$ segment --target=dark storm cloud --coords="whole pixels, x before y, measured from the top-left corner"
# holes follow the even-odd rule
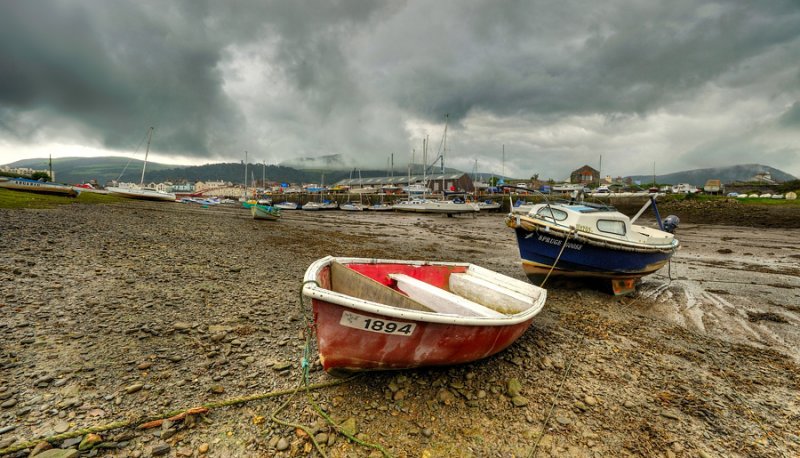
[[[137,3],[109,2],[6,2],[0,17],[0,65],[4,69],[0,81],[0,102],[5,108],[3,126],[15,125],[14,115],[29,113],[45,128],[56,119],[63,117],[82,125],[87,135],[99,137],[105,145],[113,148],[130,147],[150,125],[158,126],[159,143],[164,149],[183,152],[206,153],[208,130],[228,128],[236,119],[235,109],[221,91],[221,80],[216,66],[220,58],[220,46],[203,37],[194,18],[183,11],[167,11],[171,7],[143,8]]]
[[[800,102],[795,102],[792,106],[787,112],[782,115],[780,122],[781,126],[788,128],[800,128]]]
[[[747,131],[751,149],[786,150],[770,133],[782,125],[782,135],[796,135],[797,108],[786,110],[800,98],[796,61],[800,61],[800,8],[795,1],[734,2],[536,1],[298,1],[52,1],[4,2],[0,16],[0,126],[3,137],[33,143],[62,138],[119,149],[131,149],[150,125],[157,127],[155,144],[161,152],[225,159],[240,158],[244,149],[275,162],[299,156],[341,155],[344,162],[365,166],[382,165],[389,154],[408,155],[426,133],[437,143],[445,114],[449,114],[454,156],[449,162],[463,167],[478,158],[497,167],[500,143],[510,145],[509,167],[563,175],[571,167],[595,160],[599,151],[622,158],[634,150],[645,164],[669,154],[683,161],[707,144],[703,160],[744,156],[743,150],[724,138],[730,130]],[[620,159],[631,168],[639,165]]]
[[[545,7],[535,3],[506,3],[488,2],[463,13],[454,13],[451,5],[440,3],[434,24],[422,38],[412,38],[419,46],[399,48],[393,52],[387,44],[383,54],[396,63],[393,73],[398,76],[390,87],[396,97],[407,109],[433,117],[447,111],[456,119],[466,116],[471,109],[484,109],[497,114],[535,113],[552,115],[598,113],[608,114],[621,113],[644,114],[674,101],[691,97],[708,83],[775,46],[788,45],[800,38],[800,15],[796,2],[751,3],[702,3],[692,2],[596,2],[563,2]],[[425,46],[426,39],[438,45]],[[421,51],[426,55],[420,59],[415,55]]]

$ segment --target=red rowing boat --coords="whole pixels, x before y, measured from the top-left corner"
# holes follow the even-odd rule
[[[426,366],[466,363],[490,356],[506,348],[525,332],[544,305],[547,293],[544,289],[468,263],[457,263],[329,257],[313,262],[305,272],[303,294],[312,299],[314,321],[323,369],[332,374],[366,370],[401,369]]]

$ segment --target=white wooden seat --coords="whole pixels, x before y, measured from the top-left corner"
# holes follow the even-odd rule
[[[475,302],[404,274],[389,274],[391,279],[397,282],[397,288],[415,301],[438,313],[451,314],[462,316],[474,316],[492,318],[504,317],[504,314]]]
[[[449,282],[450,291],[459,296],[498,312],[509,315],[519,313],[531,307],[534,301],[531,297],[480,277],[468,273],[462,274],[451,274]]]

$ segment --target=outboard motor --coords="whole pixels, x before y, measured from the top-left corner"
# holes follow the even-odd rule
[[[679,218],[674,215],[668,215],[662,222],[665,231],[670,233],[674,233],[674,231],[678,226],[680,222]]]

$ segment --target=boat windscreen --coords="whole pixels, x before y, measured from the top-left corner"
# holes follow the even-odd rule
[[[571,206],[570,208],[575,211],[582,213],[591,213],[600,211],[599,209],[591,207],[581,205],[577,205],[575,206]]]

